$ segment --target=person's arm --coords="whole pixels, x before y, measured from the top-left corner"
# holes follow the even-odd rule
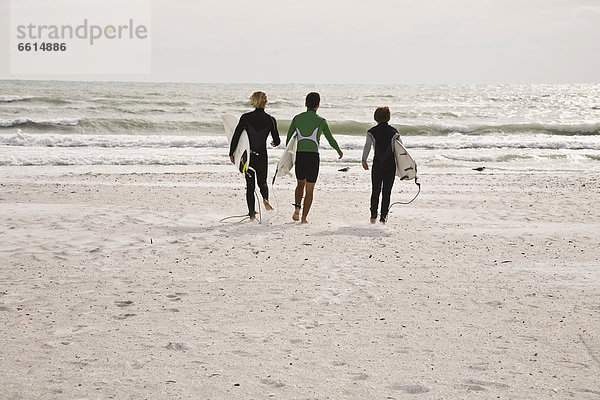
[[[271,145],[274,147],[278,147],[281,142],[277,126],[277,123],[274,117],[271,116],[272,123],[271,134],[273,141],[272,139]]]
[[[342,158],[343,154],[337,142],[334,138],[331,132],[327,122],[325,119],[322,123],[323,127],[323,132],[330,145],[337,151],[340,159]]]
[[[291,121],[286,140],[286,147],[292,137],[296,129],[295,124],[295,118]]]
[[[395,133],[395,134],[392,139],[392,144],[393,142],[393,141],[397,139],[401,144],[403,144],[402,139],[401,139],[398,131],[395,127],[391,126],[391,127]],[[392,149],[393,151],[393,146]]]
[[[237,146],[242,132],[245,128],[245,115],[242,115],[236,128],[235,129],[234,134],[231,141],[229,155],[233,163],[233,155]]]
[[[362,165],[365,170],[368,170],[368,164],[367,162],[370,151],[373,145],[373,141],[374,141],[372,134],[369,132],[367,132],[365,144],[363,149],[362,158]]]

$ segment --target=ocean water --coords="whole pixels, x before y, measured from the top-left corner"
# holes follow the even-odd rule
[[[323,164],[328,165],[351,165],[360,162],[366,129],[374,125],[372,116],[376,106],[389,106],[392,113],[391,124],[399,130],[405,144],[421,168],[465,168],[477,166],[508,170],[581,170],[600,169],[600,84],[552,85],[303,85],[153,83],[29,81],[0,81],[0,166],[117,165],[228,165],[228,146],[220,119],[221,114],[239,115],[251,110],[247,100],[253,90],[264,90],[270,99],[266,110],[277,119],[282,138],[286,133],[291,117],[304,110],[304,98],[309,91],[318,91],[321,95],[320,114],[329,121],[332,131],[346,154],[341,163],[323,138]],[[282,147],[270,151],[270,163],[275,163],[282,151]]]

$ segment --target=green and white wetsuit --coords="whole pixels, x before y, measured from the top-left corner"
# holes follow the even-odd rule
[[[296,133],[298,140],[296,155],[295,168],[296,178],[300,181],[305,180],[310,183],[315,183],[318,175],[320,162],[319,157],[319,144],[321,135],[324,134],[331,146],[339,153],[341,151],[337,142],[332,135],[330,129],[326,120],[318,115],[315,110],[307,110],[307,111],[295,116],[291,123],[287,136],[286,145]]]
[[[287,144],[296,132],[298,136],[298,141],[297,152],[318,152],[321,135],[324,134],[329,143],[336,151],[340,152],[339,146],[336,140],[334,139],[326,120],[318,115],[315,110],[307,110],[307,111],[297,115],[293,119],[289,128],[286,143]]]

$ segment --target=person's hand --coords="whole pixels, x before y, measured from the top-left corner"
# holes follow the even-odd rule
[[[340,160],[343,156],[343,153],[341,150],[338,152],[339,158]]]
[[[366,162],[362,162],[362,166],[364,170],[369,170],[369,167],[367,163]]]
[[[229,156],[229,158],[232,164],[236,163],[235,162],[234,156]]]
[[[270,144],[272,147],[277,147],[277,145],[273,142],[275,141],[271,141]]]

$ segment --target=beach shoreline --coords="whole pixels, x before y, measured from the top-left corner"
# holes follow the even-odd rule
[[[332,166],[324,168],[318,182],[308,227],[291,222],[294,179],[280,178],[273,194],[282,213],[266,213],[262,223],[220,223],[222,217],[245,213],[243,180],[229,166],[143,167],[133,174],[129,167],[108,167],[0,168],[0,237],[0,337],[3,344],[0,383],[6,398],[265,398],[398,398],[419,394],[424,398],[593,398],[600,393],[596,377],[600,374],[600,271],[600,214],[598,210],[600,171],[560,174],[550,171],[486,170],[426,168],[421,171],[422,193],[412,205],[392,208],[388,226],[368,224],[369,174],[357,167],[344,174]],[[414,184],[396,181],[391,201],[409,199],[416,193]]]

